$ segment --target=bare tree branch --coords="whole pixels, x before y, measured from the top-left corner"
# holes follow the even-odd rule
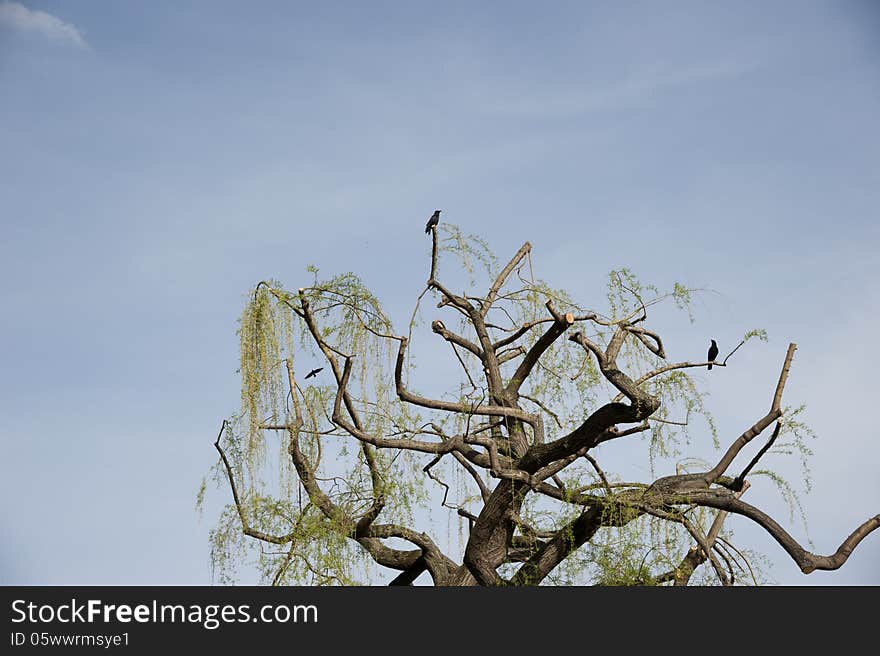
[[[442,321],[434,320],[431,325],[433,332],[441,336],[446,340],[454,344],[461,346],[474,354],[482,360],[484,357],[482,350],[474,343],[448,330],[445,326]]]
[[[856,528],[843,542],[834,553],[829,556],[816,555],[804,549],[774,520],[763,512],[739,499],[730,491],[719,489],[689,492],[676,502],[683,503],[693,503],[735,513],[752,519],[769,533],[793,559],[803,573],[808,574],[816,570],[835,570],[842,566],[857,545],[868,535],[880,526],[880,514],[871,517]]]
[[[659,357],[665,359],[666,356],[662,341],[659,335],[642,327],[634,326],[628,326],[626,329],[636,337],[646,348]],[[648,338],[652,339],[653,343],[650,342]]]
[[[512,271],[519,263],[531,250],[531,243],[525,242],[516,253],[500,273],[491,287],[485,300],[482,304],[480,312],[484,318],[495,300],[499,291]]]
[[[715,467],[707,473],[707,479],[709,483],[716,481],[726,470],[744,446],[782,415],[781,404],[782,395],[796,348],[796,344],[791,343],[788,348],[774,395],[770,411],[737,439],[730,447]]]
[[[673,573],[672,577],[675,586],[683,586],[687,585],[693,573],[699,565],[703,563],[706,557],[705,551],[698,546],[689,550],[679,565]],[[723,523],[727,516],[727,511],[722,510],[717,513],[714,519],[709,531],[706,536],[706,543],[709,548],[713,547],[722,527]],[[749,483],[746,481],[740,490],[736,492],[737,498],[741,497],[749,487]]]
[[[548,310],[552,314],[554,321],[550,328],[544,333],[526,354],[525,358],[509,381],[505,391],[511,396],[517,394],[520,388],[541,356],[558,337],[570,326],[574,323],[574,317],[571,313],[561,314],[557,313],[549,299],[545,304]]]
[[[745,487],[745,478],[759,460],[773,444],[779,435],[781,427],[781,422],[777,421],[776,427],[771,436],[767,442],[739,475],[734,480],[729,489],[735,492]]]
[[[412,564],[412,565],[403,571],[388,584],[390,586],[407,586],[412,584],[418,576],[422,574],[427,568],[427,564],[424,556],[419,556]]]
[[[517,346],[515,347],[504,351],[498,354],[498,365],[502,364],[517,357],[525,355],[526,352],[523,346]]]

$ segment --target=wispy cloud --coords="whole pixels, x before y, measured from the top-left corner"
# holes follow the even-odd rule
[[[758,66],[756,61],[744,60],[697,65],[679,69],[657,69],[646,71],[615,85],[588,91],[573,90],[548,86],[524,97],[504,98],[504,94],[499,94],[504,101],[487,108],[494,113],[509,117],[555,119],[571,117],[596,111],[603,111],[640,106],[667,92],[697,84],[725,80],[747,74]]]
[[[74,25],[65,22],[53,15],[39,10],[32,10],[16,2],[1,2],[0,7],[0,25],[24,32],[34,32],[39,33],[56,43],[73,46],[84,49],[88,49],[88,45],[82,34]]]

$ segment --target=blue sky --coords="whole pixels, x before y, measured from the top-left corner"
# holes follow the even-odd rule
[[[424,220],[438,206],[447,220],[488,238],[502,258],[529,239],[539,275],[599,306],[606,271],[625,266],[662,286],[676,280],[717,291],[700,297],[696,323],[670,325],[670,339],[681,359],[702,356],[710,335],[729,347],[750,327],[766,327],[771,338],[707,381],[722,436],[735,437],[765,411],[789,340],[799,345],[786,400],[806,403],[814,430],[813,491],[802,498],[816,552],[829,554],[856,525],[880,510],[873,351],[880,314],[880,227],[880,12],[872,2],[478,3],[376,2],[0,2],[0,299],[4,367],[0,383],[0,584],[209,583],[208,514],[200,524],[192,506],[201,477],[215,460],[211,442],[238,399],[236,320],[250,286],[272,276],[298,288],[311,262],[327,273],[355,270],[375,289],[401,324],[425,280]],[[772,560],[777,581],[793,584],[880,584],[880,534],[869,535],[841,571],[803,576],[771,540],[742,521],[735,530]],[[752,502],[788,519],[775,488],[755,486]],[[796,476],[799,465],[778,459],[777,468]],[[798,522],[784,524],[801,540],[806,536]]]

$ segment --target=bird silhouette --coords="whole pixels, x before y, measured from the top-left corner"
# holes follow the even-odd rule
[[[707,367],[708,371],[712,369],[712,363],[718,355],[719,351],[718,346],[713,338],[711,341],[711,346],[709,347],[708,354],[707,358],[710,362]]]
[[[310,371],[305,377],[305,379],[307,379],[317,375],[320,371],[322,371],[323,367],[319,368],[317,368]]]
[[[435,210],[434,212],[428,221],[426,225],[425,232],[427,235],[439,222],[440,214],[441,210]]]

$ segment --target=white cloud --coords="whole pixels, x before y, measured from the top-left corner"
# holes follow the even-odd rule
[[[80,31],[74,26],[48,13],[37,10],[32,10],[16,2],[2,2],[0,6],[0,26],[7,26],[20,31],[40,33],[52,41],[61,44],[70,45],[80,48],[87,49],[88,45]]]

